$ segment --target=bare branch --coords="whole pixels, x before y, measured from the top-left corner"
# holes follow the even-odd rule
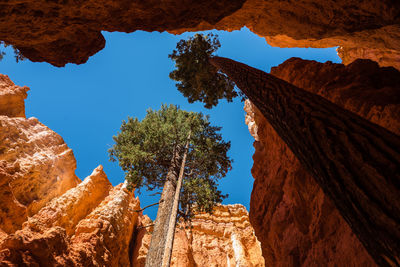
[[[135,210],[134,212],[140,212],[147,208],[152,206],[157,205],[163,202],[165,200],[160,200],[160,201],[149,205],[144,207],[145,208],[143,208],[139,210]]]

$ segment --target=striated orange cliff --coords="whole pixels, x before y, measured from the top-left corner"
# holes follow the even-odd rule
[[[140,207],[139,199],[133,197],[133,193],[128,192],[123,184],[113,188],[105,175],[100,165],[81,183],[76,187],[71,189],[61,196],[52,200],[36,214],[28,219],[23,225],[22,229],[6,236],[0,242],[0,262],[6,266],[22,265],[37,266],[129,266],[130,262],[129,255],[129,246],[134,228],[137,224],[138,213],[134,211]]]
[[[400,49],[400,2],[396,0],[369,0],[360,2],[356,0],[324,0],[282,1],[276,0],[198,1],[192,0],[183,2],[178,0],[145,2],[109,1],[35,1],[9,1],[0,3],[0,39],[19,48],[26,57],[33,61],[45,61],[57,66],[62,66],[69,62],[80,64],[85,62],[89,57],[103,48],[106,43],[100,31],[113,31],[132,32],[137,30],[154,31],[167,31],[175,33],[186,31],[217,29],[230,31],[239,29],[245,26],[266,39],[270,45],[282,47],[326,47],[343,46],[346,51],[346,63],[356,56],[375,59],[377,55],[393,55],[398,58]],[[389,56],[380,56],[382,65],[390,64],[385,60],[393,61]],[[363,49],[366,53],[359,53],[354,49]]]
[[[250,220],[261,243],[266,264],[272,266],[375,266],[373,261],[331,202],[264,118],[250,102],[246,102],[245,108],[247,112],[246,121],[255,140],[254,164],[252,170],[255,180],[251,199]],[[335,103],[351,111],[398,134],[400,133],[400,99],[399,94],[400,76],[398,71],[392,68],[380,68],[377,63],[366,60],[358,60],[347,66],[341,64],[323,63],[293,58],[270,70],[272,74],[301,88],[321,95]]]
[[[24,99],[29,88],[16,86],[12,82],[7,76],[0,74],[0,175],[0,228],[7,233],[11,233],[21,228],[22,223],[30,216],[34,214],[50,200],[62,194],[69,189],[77,185],[79,181],[75,174],[76,162],[72,152],[60,136],[42,124],[35,118],[25,119]]]
[[[247,210],[244,206],[237,204],[233,205],[221,205],[217,207],[212,215],[208,214],[197,214],[192,221],[191,225],[182,223],[178,225],[175,236],[171,265],[176,267],[203,266],[251,267],[261,267],[265,266],[261,251],[260,243],[255,236],[253,228],[250,224]],[[150,243],[151,233],[151,229],[142,228],[138,234],[141,239],[136,245],[133,256],[136,260],[132,266],[144,266],[146,252]],[[143,224],[145,225],[150,223],[146,218]]]
[[[104,172],[102,166],[98,166],[93,172],[81,182],[75,175],[76,162],[72,152],[63,141],[61,137],[33,118],[25,119],[24,114],[24,99],[29,88],[15,86],[7,76],[0,74],[0,103],[4,103],[0,121],[0,266],[143,266],[151,237],[150,228],[144,227],[152,224],[151,220],[140,212],[140,200],[122,184],[113,187]],[[220,205],[213,215],[197,214],[193,222],[193,228],[187,229],[181,227],[177,231],[172,258],[172,266],[264,266],[260,245],[249,222],[248,213],[242,205]]]

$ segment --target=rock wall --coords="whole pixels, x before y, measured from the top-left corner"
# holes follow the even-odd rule
[[[171,265],[177,267],[212,266],[243,267],[265,267],[264,258],[262,257],[260,244],[254,234],[253,227],[250,225],[248,213],[245,207],[236,203],[235,205],[221,205],[217,207],[212,215],[208,214],[197,214],[192,221],[191,225],[182,223],[178,225],[175,235]],[[132,266],[144,266],[146,253],[151,240],[151,228],[142,228],[138,234],[142,242],[138,242],[133,254],[136,260]],[[148,219],[144,219],[144,225],[149,224]]]
[[[64,1],[28,1],[0,3],[0,39],[15,46],[32,61],[45,61],[57,66],[62,66],[70,62],[80,64],[85,62],[89,57],[103,48],[106,43],[100,31],[114,31],[131,32],[136,30],[181,32],[188,31],[215,29],[226,30],[237,30],[245,26],[266,39],[271,45],[282,47],[326,47],[343,46],[347,52],[346,60],[356,57],[352,55],[369,57],[371,53],[357,54],[354,49],[372,49],[380,53],[398,55],[400,50],[400,2],[396,0],[369,0],[360,2],[356,0],[331,0],[273,1],[251,0],[225,1],[196,1],[192,0],[183,2],[177,0],[144,2],[110,1],[86,1],[82,2]],[[383,65],[388,65],[383,58]]]
[[[0,244],[0,263],[4,266],[21,266],[25,265],[32,266],[130,266],[130,261],[128,252],[133,231],[137,224],[138,213],[134,211],[140,208],[140,203],[138,199],[133,197],[133,193],[128,192],[124,185],[112,187],[103,171],[102,166],[99,166],[81,183],[76,187],[71,189],[61,196],[52,200],[36,214],[28,219],[23,225],[22,229],[3,238]]]
[[[42,124],[35,118],[25,119],[24,101],[28,87],[15,86],[7,76],[0,74],[0,175],[0,228],[7,233],[11,233],[21,228],[22,222],[26,221],[27,217],[33,215],[49,201],[65,192],[79,183],[79,179],[75,175],[76,162],[72,152],[60,136]]]
[[[247,113],[246,119],[250,132],[256,140],[254,144],[255,150],[252,173],[255,180],[251,197],[250,220],[262,245],[263,254],[267,266],[373,266],[376,265],[330,201],[311,177],[300,164],[293,154],[259,112],[250,102],[246,102],[245,109]],[[400,133],[400,76],[398,71],[392,68],[380,68],[377,63],[366,60],[358,60],[347,66],[328,62],[322,63],[293,58],[270,70],[272,74],[301,88],[321,95],[341,106],[398,134]]]

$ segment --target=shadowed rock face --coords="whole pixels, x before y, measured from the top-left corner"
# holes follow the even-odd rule
[[[355,48],[373,49],[382,54],[398,54],[400,50],[400,2],[395,0],[369,0],[360,2],[355,0],[325,0],[282,1],[276,0],[269,1],[257,0],[213,1],[209,0],[195,1],[138,1],[134,2],[121,0],[117,1],[47,1],[11,1],[0,3],[0,39],[16,46],[27,57],[33,61],[45,61],[57,66],[62,66],[68,63],[84,63],[89,57],[103,48],[106,43],[100,31],[112,31],[131,32],[136,30],[155,31],[169,31],[174,33],[199,30],[218,29],[232,31],[247,26],[255,33],[266,38],[270,45],[284,47],[322,47],[343,46],[349,51]],[[348,52],[345,58],[349,59],[352,52]],[[363,55],[368,58],[371,52]]]
[[[252,172],[255,181],[251,198],[250,220],[262,245],[266,265],[277,266],[349,266],[375,266],[373,261],[331,202],[281,139],[257,109],[248,102],[245,108],[248,114],[246,119],[250,132],[255,138],[254,146],[256,150],[253,157],[254,161]],[[399,124],[400,120],[399,77],[398,71],[392,68],[379,68],[376,63],[365,60],[359,60],[347,66],[330,63],[321,63],[293,58],[270,70],[271,74],[304,89],[320,95],[343,107],[356,113],[365,118],[398,134],[400,130]]]
[[[68,63],[75,63],[80,64],[86,62],[89,57],[104,48],[105,41],[100,31],[111,31],[132,32],[137,30],[156,31],[176,30],[185,27],[195,27],[202,22],[214,24],[222,18],[227,16],[241,7],[245,0],[227,1],[136,1],[98,1],[94,0],[84,1],[42,1],[4,2],[0,4],[0,39],[17,47],[24,55],[33,61],[45,61],[57,66],[62,66]]]

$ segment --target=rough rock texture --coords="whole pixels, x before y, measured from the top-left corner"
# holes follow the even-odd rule
[[[25,56],[34,61],[46,61],[59,67],[69,62],[83,63],[92,55],[104,47],[105,42],[100,30],[131,32],[136,30],[182,32],[186,30],[203,30],[207,29],[236,30],[246,26],[260,36],[264,36],[271,45],[285,47],[310,47],[322,47],[343,46],[347,48],[360,48],[377,49],[382,52],[389,51],[398,54],[400,50],[400,2],[396,0],[369,0],[360,2],[355,0],[336,0],[268,1],[257,0],[219,1],[155,1],[151,3],[122,1],[89,1],[77,2],[65,1],[51,2],[43,0],[39,1],[5,2],[0,4],[0,39],[18,47]]]
[[[0,103],[5,103],[11,112],[1,112],[11,116],[23,116],[19,118],[0,115],[0,228],[7,233],[11,233],[19,229],[28,216],[33,215],[49,201],[80,183],[75,174],[76,162],[72,152],[60,136],[42,124],[35,118],[24,119],[23,100],[26,96],[27,87],[17,87],[5,76],[0,76]]]
[[[375,266],[374,262],[330,201],[280,138],[255,107],[249,102],[244,106],[247,113],[246,122],[249,126],[250,133],[255,137],[255,152],[252,173],[255,179],[251,200],[250,218],[258,238],[262,244],[263,255],[268,266]],[[366,60],[359,60],[347,66],[339,64],[321,63],[293,58],[270,70],[272,74],[302,88],[321,95],[342,106],[398,134],[400,130],[400,98],[399,94],[400,78],[399,72],[392,68],[379,68],[376,63]]]
[[[217,207],[212,215],[206,214],[199,214],[195,216],[192,222],[192,228],[182,223],[178,227],[175,236],[171,264],[171,266],[181,267],[200,266],[216,266],[239,267],[258,267],[265,266],[264,259],[261,254],[260,244],[254,234],[253,228],[250,224],[247,210],[242,205],[237,204],[233,205],[221,205]],[[142,240],[136,244],[133,256],[137,259],[132,266],[144,266],[146,252],[150,243],[151,236],[150,232],[151,228],[142,228],[138,233],[138,237]],[[149,224],[148,219],[145,219],[144,225]]]
[[[134,198],[134,195],[126,189],[126,184],[120,184],[112,189],[109,194],[100,204],[100,205],[76,226],[74,235],[71,239],[71,254],[78,266],[129,266],[131,261],[129,250],[130,243],[132,239],[134,230],[137,226],[138,220],[138,212],[134,212],[140,208],[140,203],[138,198]]]
[[[342,59],[342,63],[346,65],[354,61],[359,58],[364,58],[370,59],[376,62],[381,66],[390,66],[394,67],[400,71],[400,53],[395,50],[384,50],[367,48],[359,47],[340,47],[337,49],[339,57]]]
[[[102,166],[98,166],[89,177],[75,187],[69,190],[61,196],[52,200],[36,214],[28,219],[24,226],[40,231],[40,230],[56,226],[59,226],[65,229],[67,235],[70,236],[75,232],[76,225],[94,209],[99,205],[102,200],[107,196],[112,187],[112,186],[103,170]]]
[[[30,89],[26,86],[22,87],[16,85],[11,81],[7,75],[0,74],[0,115],[12,117],[25,117],[25,105],[24,101],[27,96],[26,92]]]
[[[129,244],[132,238],[133,229],[137,224],[138,213],[134,211],[140,207],[139,200],[132,195],[122,184],[113,188],[105,175],[100,165],[80,184],[76,187],[71,189],[61,196],[52,200],[35,215],[24,224],[22,229],[3,238],[0,244],[0,263],[6,266],[20,266],[24,264],[32,266],[130,266],[129,252]]]

